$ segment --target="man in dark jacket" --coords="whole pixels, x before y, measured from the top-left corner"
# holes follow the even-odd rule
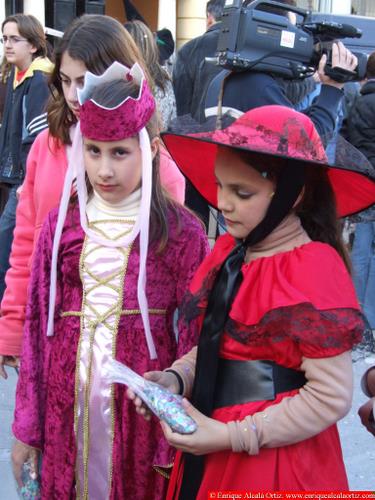
[[[11,67],[6,89],[5,105],[0,132],[0,182],[7,187],[8,199],[0,219],[0,301],[5,289],[5,274],[9,267],[9,258],[16,219],[17,197],[17,190],[22,184],[26,170],[26,159],[31,146],[38,133],[47,127],[47,116],[45,106],[49,93],[47,78],[53,67],[47,56],[47,49],[44,31],[40,23],[34,16],[22,14],[16,14],[5,19],[2,25],[2,42],[4,46],[4,54],[8,63]]]
[[[355,216],[356,226],[351,258],[353,266],[353,278],[359,301],[372,330],[375,334],[375,204],[368,209]],[[346,138],[367,157],[375,170],[375,51],[369,57],[367,65],[366,80],[354,102],[351,108],[345,124]]]
[[[173,71],[173,83],[177,107],[177,115],[191,114],[192,116],[196,116],[202,96],[205,95],[207,86],[214,76],[220,72],[221,68],[211,63],[206,62],[205,57],[214,57],[216,52],[218,37],[221,25],[220,21],[222,14],[225,0],[210,0],[206,6],[206,22],[207,30],[204,34],[189,41],[178,51]]]
[[[232,108],[244,112],[257,107],[273,104],[293,107],[285,92],[285,90],[271,74],[261,73],[250,71],[228,73],[224,83],[224,89],[222,103],[225,108]],[[334,130],[339,106],[343,97],[342,84],[334,81],[324,73],[324,67],[326,63],[326,56],[323,56],[319,66],[319,75],[322,85],[320,94],[311,106],[303,112],[311,118],[320,136],[329,136]],[[333,65],[353,71],[357,64],[357,58],[348,51],[340,41],[332,49]],[[216,112],[221,86],[223,82],[222,74],[218,74],[210,84],[205,102],[206,115]]]
[[[183,91],[183,78],[188,79],[186,75],[179,78],[181,88],[180,109],[176,93],[178,115],[190,113],[201,122],[205,107],[211,109],[212,113],[216,114],[221,85],[223,81],[223,74],[227,75],[225,79],[222,105],[226,108],[231,108],[243,112],[256,107],[273,104],[293,107],[285,92],[285,88],[271,74],[259,73],[253,71],[235,72],[226,72],[213,65],[207,65],[215,68],[216,74],[212,74],[205,87],[199,86],[199,94],[195,107],[191,105],[191,94],[187,83],[185,102]],[[320,135],[325,136],[331,135],[335,127],[338,110],[343,94],[341,89],[343,85],[334,81],[323,73],[326,62],[326,56],[322,56],[319,67],[319,74],[323,84],[321,92],[314,105],[304,112],[312,119]],[[334,45],[332,51],[333,65],[352,70],[357,66],[357,59],[340,42]],[[186,201],[187,205],[199,213],[207,226],[209,214],[207,205],[198,195],[191,186],[187,185]],[[189,74],[188,56],[182,60],[185,66],[179,69]],[[217,43],[220,31],[212,31],[211,42]],[[281,0],[281,3],[292,4],[292,0]],[[193,53],[189,52],[189,57],[193,60]],[[188,43],[179,51],[181,53]],[[193,39],[190,44],[198,39]],[[216,24],[220,28],[221,23]]]
[[[366,80],[360,91],[360,94],[355,98],[348,117],[346,121],[346,131],[348,140],[367,157],[375,169],[375,52],[368,57]]]

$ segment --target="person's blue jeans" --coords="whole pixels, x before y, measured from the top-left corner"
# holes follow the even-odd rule
[[[372,329],[375,329],[375,221],[370,222],[361,222],[356,224],[355,234],[351,256],[353,267],[353,278],[359,302],[361,303],[365,315]]]
[[[10,266],[9,260],[13,238],[13,234],[15,226],[17,202],[18,201],[16,192],[19,186],[18,184],[10,187],[8,194],[8,199],[0,218],[0,301],[2,300],[5,289],[5,275]]]

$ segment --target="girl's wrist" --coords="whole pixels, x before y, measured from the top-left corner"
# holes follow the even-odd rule
[[[176,382],[176,394],[183,395],[184,393],[184,385],[183,380],[179,373],[176,371],[172,369],[167,369],[163,371],[166,373],[170,373],[175,376]]]
[[[259,453],[259,445],[256,427],[251,416],[247,416],[244,420],[238,421],[231,421],[226,424],[230,440],[230,444],[229,448],[236,453],[241,452],[245,452],[251,455],[255,455]]]
[[[230,434],[229,430],[228,425],[223,423],[222,426],[222,437],[221,441],[222,445],[222,450],[231,450],[232,448]]]

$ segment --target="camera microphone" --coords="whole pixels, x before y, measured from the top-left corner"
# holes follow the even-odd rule
[[[271,0],[245,0],[242,4],[240,0],[226,0],[217,47],[216,55],[220,66],[230,71],[255,71],[268,73],[290,79],[296,79],[305,78],[312,75],[317,69],[324,50],[328,50],[327,71],[331,73],[331,77],[339,82],[360,81],[364,79],[366,73],[367,55],[362,53],[355,53],[358,63],[354,71],[344,71],[332,66],[332,61],[330,55],[331,43],[339,39],[358,38],[362,37],[362,31],[353,26],[336,22],[332,22],[328,19],[321,22],[315,19],[310,11]],[[287,15],[291,12],[297,14],[298,23],[293,23]],[[275,12],[276,6],[279,12]]]
[[[348,37],[351,38],[362,38],[362,31],[358,29],[351,25],[324,21],[325,22],[313,23],[308,23],[304,24],[303,28],[311,31],[315,35],[322,35],[329,34],[331,40],[334,33],[337,37],[344,38]]]

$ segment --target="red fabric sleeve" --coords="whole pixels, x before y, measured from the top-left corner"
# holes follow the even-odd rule
[[[360,341],[364,327],[363,320],[351,278],[341,258],[331,246],[320,242],[310,242],[292,250],[252,261],[242,267],[243,281],[233,303],[226,327],[225,343],[232,339],[243,346],[244,353],[251,346],[258,348],[266,343],[289,341],[298,346],[301,354],[306,357],[316,358],[337,355],[347,350]],[[211,255],[207,257],[200,267],[190,287],[190,297],[185,306],[184,313],[188,321],[200,315],[203,316],[209,294],[220,266],[233,247],[235,241],[227,235],[218,241]],[[236,349],[242,351],[241,347],[237,345]],[[227,351],[233,350],[226,346]]]

